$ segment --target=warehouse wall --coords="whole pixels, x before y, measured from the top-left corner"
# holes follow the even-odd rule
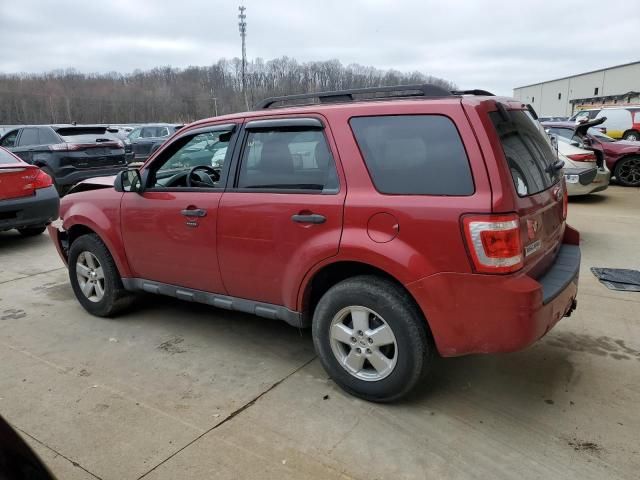
[[[640,62],[634,64],[621,66],[590,73],[588,73],[514,89],[513,97],[525,103],[530,103],[540,116],[567,116],[573,114],[570,99],[595,97],[596,96],[625,94],[630,91],[640,91]]]

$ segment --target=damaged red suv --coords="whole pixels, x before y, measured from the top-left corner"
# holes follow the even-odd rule
[[[575,308],[580,257],[578,233],[566,224],[567,200],[561,167],[549,142],[525,104],[478,90],[451,92],[431,84],[318,93],[266,99],[256,110],[199,121],[180,129],[138,170],[130,169],[113,178],[81,182],[61,202],[62,227],[50,228],[51,237],[69,268],[71,286],[84,309],[97,316],[113,316],[128,306],[136,291],[151,292],[281,320],[297,327],[311,327],[315,347],[322,364],[337,384],[353,394],[372,401],[392,401],[407,394],[433,364],[434,357],[516,351],[534,343]]]

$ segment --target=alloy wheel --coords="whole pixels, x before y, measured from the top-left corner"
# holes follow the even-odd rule
[[[361,306],[352,306],[341,309],[333,318],[330,325],[330,340],[332,352],[339,363],[348,373],[361,380],[370,381],[379,381],[391,374],[397,362],[398,350],[395,336],[389,324],[379,315],[371,309]]]
[[[623,161],[619,168],[618,174],[621,180],[629,184],[634,185],[640,185],[640,158],[632,158]]]
[[[84,251],[78,255],[76,263],[76,273],[78,282],[83,295],[90,301],[97,303],[103,299],[105,291],[105,281],[103,268],[95,255],[88,251]]]

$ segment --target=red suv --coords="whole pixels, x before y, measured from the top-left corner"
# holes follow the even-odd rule
[[[52,239],[69,268],[70,280],[79,302],[93,315],[112,316],[130,303],[133,292],[144,291],[281,320],[297,327],[311,326],[316,351],[328,373],[343,389],[371,401],[391,401],[406,395],[433,363],[434,357],[521,350],[537,340],[575,308],[580,257],[578,233],[566,224],[567,198],[561,168],[550,143],[526,106],[512,99],[496,97],[484,91],[449,92],[432,84],[319,93],[267,99],[257,110],[204,120],[188,125],[172,136],[139,170],[128,169],[114,178],[83,182],[61,201],[62,227],[50,229]]]

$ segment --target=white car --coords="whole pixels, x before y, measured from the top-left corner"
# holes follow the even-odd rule
[[[556,136],[557,140],[559,159],[564,162],[564,174],[567,186],[568,196],[585,195],[602,191],[608,188],[611,174],[603,161],[601,166],[598,165],[597,158],[594,152],[580,148],[572,144],[571,140],[565,138],[560,136]]]

